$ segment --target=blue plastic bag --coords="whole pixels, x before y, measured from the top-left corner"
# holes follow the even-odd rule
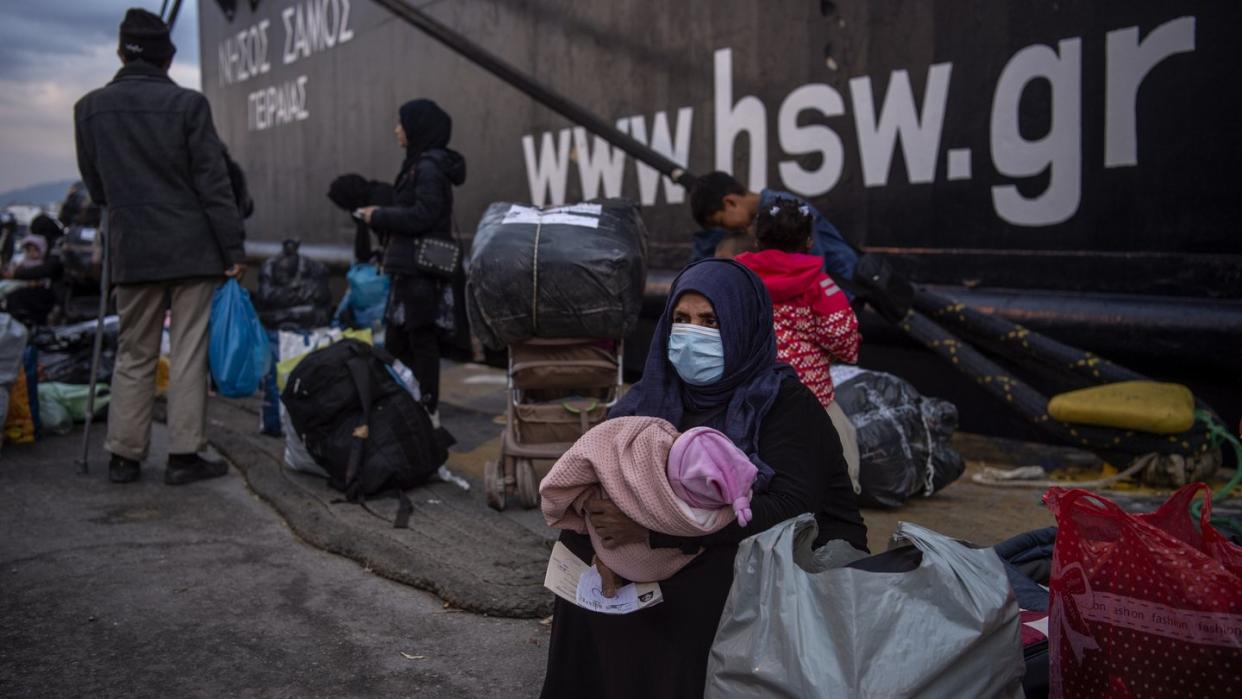
[[[281,408],[279,391],[277,387],[277,369],[279,349],[279,331],[269,330],[268,337],[270,350],[269,354],[270,366],[263,381],[263,400],[260,413],[260,433],[271,436],[279,437],[283,435],[280,413]]]
[[[253,396],[269,369],[270,353],[268,336],[250,300],[248,292],[234,279],[229,279],[213,295],[209,328],[209,363],[212,376],[221,395],[234,398]]]
[[[364,263],[353,264],[347,274],[348,290],[337,310],[334,321],[339,325],[344,322],[343,315],[347,309],[352,310],[352,321],[348,324],[355,329],[376,328],[382,323],[387,303],[390,285],[390,278],[380,272],[376,265]]]

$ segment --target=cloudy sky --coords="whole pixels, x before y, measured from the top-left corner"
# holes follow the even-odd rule
[[[0,4],[0,192],[43,182],[77,178],[72,121],[72,105],[85,93],[108,82],[120,66],[116,54],[118,25],[128,7],[143,7],[158,14],[162,0],[6,0]],[[196,89],[200,86],[197,15],[198,0],[184,0],[172,36],[178,51],[170,74],[178,84]]]

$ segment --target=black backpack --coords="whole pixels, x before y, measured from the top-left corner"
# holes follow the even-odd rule
[[[395,359],[386,351],[356,340],[346,339],[314,352],[303,359],[290,375],[282,399],[292,424],[313,459],[329,473],[331,486],[344,492],[348,501],[357,503],[372,495],[395,491],[401,503],[395,527],[404,528],[412,507],[401,492],[426,482],[447,459],[447,447],[434,428],[426,410],[388,369]]]

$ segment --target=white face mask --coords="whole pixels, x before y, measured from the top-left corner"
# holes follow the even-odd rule
[[[718,381],[723,374],[725,361],[723,346],[719,330],[686,323],[674,323],[670,333],[668,347],[668,359],[684,382],[696,386],[706,386]]]

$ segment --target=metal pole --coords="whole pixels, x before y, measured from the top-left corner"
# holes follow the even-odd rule
[[[159,15],[162,19],[166,14],[168,7],[169,0],[162,0],[161,8]]]
[[[374,0],[374,1],[446,46],[534,99],[541,104],[581,126],[683,186],[693,184],[694,176],[683,167],[662,155],[546,86],[539,84],[535,80],[419,9],[412,7],[403,0]]]
[[[109,246],[104,228],[107,217],[106,208],[101,208],[101,223],[98,235],[101,245],[101,271],[99,308],[93,347],[86,416],[82,445],[81,457],[78,463],[81,474],[87,474],[89,470],[88,459],[90,447],[90,436],[95,410],[96,390],[98,379],[102,348],[102,344],[110,283],[109,256]]]
[[[180,8],[182,4],[182,0],[174,0],[169,14],[166,21],[170,34],[179,13]]]

